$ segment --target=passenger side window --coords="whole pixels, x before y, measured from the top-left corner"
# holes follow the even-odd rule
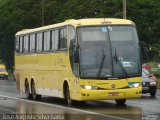
[[[20,53],[22,53],[23,49],[23,36],[21,36],[20,39]]]
[[[54,49],[57,50],[58,50],[58,41],[59,31],[57,30],[55,30],[55,36]]]
[[[55,49],[55,31],[52,31],[51,34],[51,50],[54,51]]]
[[[35,34],[31,34],[30,37],[30,50],[29,51],[31,52],[35,52]]]
[[[42,50],[43,38],[43,34],[42,33],[38,33],[37,35],[37,39],[36,50],[37,52],[41,52]]]
[[[52,32],[48,31],[46,32],[44,32],[44,51],[49,51],[50,49],[50,39],[51,41],[50,37],[50,33]]]
[[[70,61],[73,72],[75,76],[78,76],[79,74],[78,67],[79,63],[78,62],[79,57],[78,54],[79,56],[78,49],[75,38],[75,31],[74,27],[70,26],[68,28],[68,36],[70,44],[69,48],[70,56]]]
[[[62,28],[61,30],[60,28],[60,32],[59,43],[59,49],[61,50],[65,50],[67,47],[67,32],[66,28]]]
[[[25,36],[24,37],[24,43],[23,52],[26,53],[28,52],[28,47],[29,43],[28,45],[29,41],[29,36],[27,35]]]
[[[16,53],[20,53],[19,52],[20,48],[19,50],[20,46],[20,38],[21,37],[17,36],[16,35],[15,46]]]

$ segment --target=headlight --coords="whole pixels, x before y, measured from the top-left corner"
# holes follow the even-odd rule
[[[151,85],[156,85],[156,82],[155,81],[151,81],[150,84]]]
[[[138,83],[134,83],[134,84],[128,86],[131,88],[135,88],[140,86],[142,84]]]
[[[81,88],[89,90],[96,90],[98,88],[95,86],[89,86],[81,85]]]

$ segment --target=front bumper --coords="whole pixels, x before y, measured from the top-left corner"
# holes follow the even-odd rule
[[[157,91],[157,86],[143,86],[142,89],[142,93],[153,93]]]
[[[108,90],[91,90],[81,89],[79,93],[77,95],[76,93],[72,94],[72,99],[81,101],[90,100],[105,100],[120,99],[127,99],[136,98],[140,98],[142,93],[142,87],[137,87],[139,88],[132,88],[124,89]]]
[[[0,76],[1,78],[9,76],[5,74],[0,74]]]

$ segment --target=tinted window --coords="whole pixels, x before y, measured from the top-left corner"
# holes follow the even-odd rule
[[[55,35],[54,33],[55,37],[54,48],[56,50],[58,50],[58,35],[59,37],[58,33],[59,34],[58,30],[55,30]]]
[[[35,52],[35,34],[31,34],[30,37],[30,52]]]
[[[79,48],[80,68],[80,73],[81,77],[89,77],[87,78],[94,77],[92,78],[108,77],[112,76],[112,62],[109,39],[108,32],[106,31],[108,31],[107,27],[101,27],[96,26],[98,27],[86,27],[78,28],[78,38]]]
[[[42,33],[38,33],[37,36],[37,40],[36,51],[38,52],[42,51],[42,47],[43,35]]]
[[[18,54],[19,52],[20,42],[19,41],[19,37],[17,35],[15,43],[15,49]]]
[[[75,40],[75,31],[74,27],[69,26],[68,29],[69,33],[69,37],[68,35],[69,38],[69,41],[74,40]]]
[[[23,36],[21,36],[20,39],[20,53],[22,53],[23,45]]]
[[[46,31],[48,32],[44,32],[44,51],[49,51],[50,49],[50,31]]]
[[[78,61],[77,63],[76,58],[78,55],[78,51],[76,46],[77,46],[75,38],[75,31],[73,27],[69,26],[68,29],[68,36],[70,44],[70,48],[69,49],[70,55],[69,53],[70,57],[70,61],[73,72],[75,76],[78,76]]]
[[[55,48],[55,31],[52,31],[51,36],[52,36],[51,39],[51,50],[54,50]]]
[[[27,35],[28,36],[24,36],[24,45],[23,52],[26,52],[24,53],[28,52],[28,46],[29,40],[29,36]]]
[[[108,26],[108,32],[110,36],[111,47],[112,49],[113,63],[114,75],[120,77],[140,75],[141,73],[141,67],[140,62],[138,37],[137,35],[136,28],[133,26]],[[115,59],[116,57],[117,59],[122,65],[119,64]]]
[[[62,28],[64,29],[60,29],[60,34],[59,45],[59,49],[62,49],[67,48],[67,32],[66,28]]]

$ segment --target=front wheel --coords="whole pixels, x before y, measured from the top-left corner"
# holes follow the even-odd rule
[[[157,92],[152,92],[150,93],[151,97],[155,97],[156,93]]]
[[[119,105],[124,105],[126,101],[126,99],[118,99],[116,100],[115,100],[118,106]]]
[[[8,80],[8,76],[5,76],[5,79]]]
[[[70,92],[68,84],[66,87],[65,98],[65,100],[68,105],[68,106],[72,106],[73,104],[73,100],[71,100],[70,96]]]

